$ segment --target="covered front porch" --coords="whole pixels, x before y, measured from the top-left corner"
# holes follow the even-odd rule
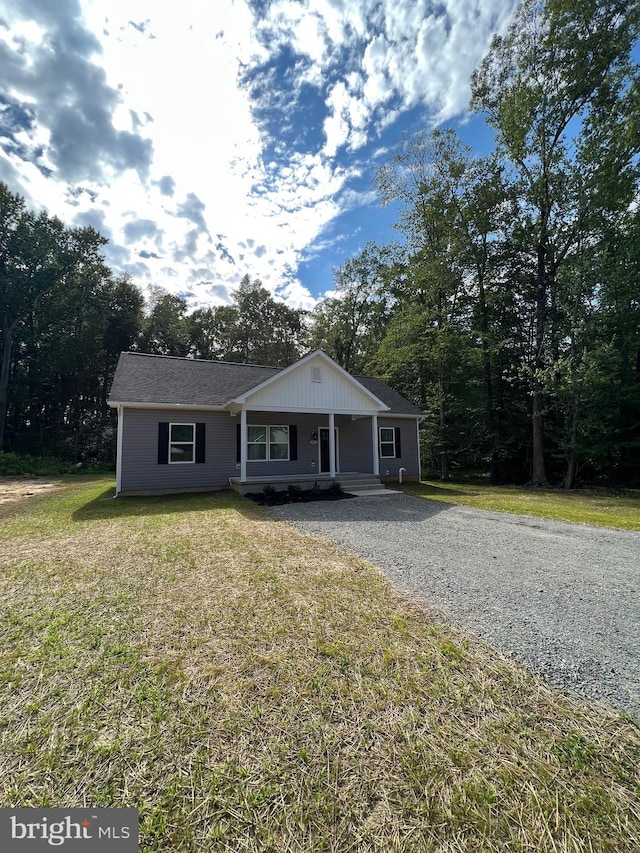
[[[331,482],[342,476],[361,474],[378,477],[380,473],[378,450],[378,418],[376,414],[361,415],[327,412],[262,411],[243,407],[237,416],[238,422],[237,470],[232,480],[240,484],[277,482],[296,483],[309,481],[313,487],[314,482]]]
[[[388,481],[408,469],[403,465],[401,432],[405,433],[405,450],[414,414],[407,420],[390,414],[392,408],[368,388],[318,351],[231,400],[227,408],[237,427],[236,468],[229,478],[230,487],[243,494],[260,491],[267,487],[285,490],[288,485],[302,489],[327,488],[336,482],[346,491],[352,488],[380,488],[380,474]],[[414,444],[417,434],[415,427],[409,443]]]

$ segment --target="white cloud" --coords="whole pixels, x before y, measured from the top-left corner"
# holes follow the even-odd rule
[[[327,69],[339,69],[349,55],[349,66],[329,88],[327,99],[328,115],[324,123],[326,141],[324,153],[332,158],[343,145],[354,151],[373,138],[379,130],[389,124],[389,105],[393,104],[391,120],[401,111],[423,104],[435,125],[465,112],[469,98],[469,78],[489,44],[492,34],[506,26],[515,3],[502,0],[446,0],[437,4],[424,0],[366,0],[357,4],[346,0],[308,0],[305,4],[284,0],[271,5],[271,17],[260,26],[261,37],[272,39],[275,45],[290,44],[294,50],[316,62],[320,55]]]
[[[355,192],[349,184],[362,173],[357,163],[345,168],[344,152],[357,153],[406,109],[423,103],[436,123],[464,111],[468,98],[468,79],[494,29],[504,26],[513,3],[502,0],[444,0],[436,6],[424,0],[273,0],[259,17],[243,0],[182,0],[178,7],[168,0],[84,1],[44,4],[31,0],[7,0],[0,74],[15,105],[13,134],[0,159],[0,174],[34,206],[44,206],[70,223],[98,225],[111,241],[106,257],[114,266],[178,292],[192,291],[194,303],[225,300],[246,272],[299,306],[311,307],[314,299],[294,277],[299,261],[323,245],[324,235],[340,212],[371,201],[371,192]],[[304,116],[318,125],[307,127],[299,115],[305,85],[325,110],[324,116],[309,109]],[[285,49],[295,62],[285,78],[279,63]]]

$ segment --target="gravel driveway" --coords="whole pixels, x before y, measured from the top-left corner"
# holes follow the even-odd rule
[[[303,503],[270,508],[274,517],[331,540],[382,568],[394,582],[417,595],[423,605],[470,629],[547,679],[551,685],[590,698],[608,701],[640,718],[640,534],[447,505],[399,494],[331,502]]]

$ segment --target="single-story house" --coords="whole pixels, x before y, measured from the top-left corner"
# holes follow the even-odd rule
[[[364,475],[384,481],[420,479],[418,425],[423,412],[379,379],[350,375],[320,349],[283,368],[125,352],[121,353],[108,401],[118,414],[117,459],[117,494],[184,492],[233,487],[242,494],[263,489],[267,484],[284,489],[289,485],[318,488]]]

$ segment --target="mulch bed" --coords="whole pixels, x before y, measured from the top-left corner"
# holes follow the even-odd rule
[[[311,490],[279,491],[270,494],[260,493],[248,493],[244,496],[260,505],[274,506],[279,505],[302,502],[333,501],[353,498],[356,496],[332,489],[325,489],[323,490]]]

